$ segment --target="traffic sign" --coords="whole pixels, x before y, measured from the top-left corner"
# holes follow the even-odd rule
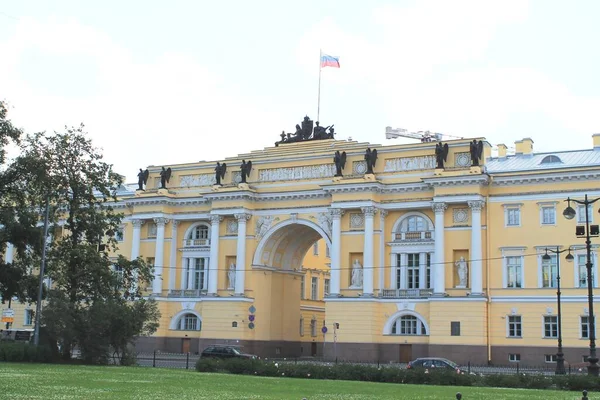
[[[326,326],[323,326],[321,330],[323,334],[326,334],[328,330]]]
[[[9,308],[4,310],[3,309],[1,322],[4,323],[14,323],[14,314],[15,316],[14,310]]]
[[[250,313],[254,313],[256,312],[256,308],[252,305],[251,307],[250,305],[249,311]]]
[[[253,322],[250,322],[248,325],[249,329],[254,329],[255,325]]]
[[[249,321],[253,322],[255,319],[255,315],[249,315]]]

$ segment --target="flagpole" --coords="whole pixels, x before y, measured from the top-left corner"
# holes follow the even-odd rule
[[[321,83],[321,79],[322,61],[321,63],[322,57],[322,51],[320,48],[319,65],[319,75],[318,94],[318,106],[317,117],[317,121],[319,121],[320,113],[320,95]]]

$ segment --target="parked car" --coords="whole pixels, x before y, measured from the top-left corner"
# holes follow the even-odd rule
[[[429,370],[439,368],[451,369],[457,372],[457,373],[461,373],[461,369],[457,364],[450,360],[443,358],[427,357],[429,358],[418,358],[408,363],[407,369],[415,369],[420,368]]]
[[[208,347],[202,351],[201,356],[202,358],[206,357],[213,358],[219,358],[223,359],[228,358],[236,358],[257,359],[258,357],[254,355],[250,354],[243,353],[238,346],[218,345],[214,345],[209,347]]]

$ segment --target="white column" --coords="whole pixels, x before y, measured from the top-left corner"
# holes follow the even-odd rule
[[[219,225],[223,218],[222,216],[216,215],[210,215],[211,225],[210,248],[209,282],[208,283],[208,295],[216,295],[218,287],[218,271],[219,249]]]
[[[5,263],[12,263],[14,259],[14,247],[12,243],[8,242],[7,244],[5,256]]]
[[[407,289],[408,285],[407,284],[408,261],[408,257],[407,253],[400,253],[400,289]]]
[[[379,261],[378,269],[379,287],[379,294],[381,297],[382,291],[385,287],[385,254],[385,218],[388,213],[386,210],[380,210],[380,224]]]
[[[176,283],[176,276],[177,266],[176,262],[177,248],[177,229],[180,221],[172,220],[171,223],[172,230],[171,233],[171,242],[169,264],[169,282],[168,286],[169,290],[175,289]]]
[[[235,214],[238,224],[237,247],[236,263],[235,286],[234,294],[240,296],[244,296],[245,290],[245,281],[246,259],[246,222],[250,219],[251,215],[246,213],[239,214]]]
[[[427,253],[419,253],[419,288],[421,289],[425,289],[426,287],[426,269],[427,257]]]
[[[183,290],[187,289],[187,284],[188,264],[188,258],[186,257],[182,257],[180,283],[180,289]]]
[[[364,237],[363,260],[363,296],[373,296],[374,265],[374,247],[373,243],[374,229],[374,215],[377,210],[375,207],[361,207],[365,219],[364,224]]]
[[[444,240],[444,213],[447,208],[447,204],[442,202],[433,202],[432,205],[435,215],[435,228],[434,236],[435,244],[435,256],[434,265],[432,265],[433,276],[434,294],[441,295],[445,293],[445,256],[444,251],[445,247]]]
[[[152,294],[160,294],[162,290],[162,280],[163,268],[165,228],[165,224],[168,223],[168,219],[164,218],[154,218],[154,222],[156,223],[157,227],[156,243],[155,250],[154,273],[154,278],[152,288]]]
[[[341,266],[341,218],[344,212],[342,209],[329,209],[332,220],[332,228],[331,237],[332,247],[330,253],[331,264],[330,277],[330,296],[340,296]]]
[[[187,273],[188,271],[187,284],[187,289],[190,290],[194,289],[194,278],[196,263],[196,259],[194,258],[189,258],[188,261],[188,268]]]
[[[143,220],[135,219],[131,221],[133,228],[132,242],[131,253],[131,260],[136,260],[139,256],[140,248],[141,226],[146,222]]]
[[[482,268],[482,244],[481,211],[484,205],[484,201],[469,201],[468,204],[471,209],[471,223],[472,221],[471,238],[470,274],[471,282],[471,295],[480,295],[483,293]]]

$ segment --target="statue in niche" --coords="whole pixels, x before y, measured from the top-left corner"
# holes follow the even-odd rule
[[[470,152],[472,164],[472,166],[479,166],[479,160],[481,159],[482,155],[483,147],[483,143],[481,140],[477,141],[478,140],[474,139],[473,140],[470,144]]]
[[[449,147],[447,143],[443,145],[440,141],[436,145],[435,151],[436,161],[437,165],[436,166],[437,169],[443,169],[444,167],[444,163],[446,162],[448,153],[449,151]]]
[[[226,167],[226,163],[220,164],[222,163],[218,162],[215,168],[215,173],[216,185],[222,186],[221,185],[221,179],[223,179],[225,175],[227,166]]]
[[[144,172],[140,167],[138,175],[138,186],[140,187],[137,189],[142,191],[144,190],[144,186],[145,184],[146,186],[149,175],[149,171],[147,168]]]
[[[161,172],[160,171],[161,187],[159,188],[164,189],[166,189],[166,183],[168,183],[170,179],[172,172],[171,168],[170,167],[166,169],[165,168],[163,165]]]
[[[355,260],[352,267],[351,284],[351,288],[361,288],[363,283],[363,271],[362,266],[358,260],[359,259],[355,259]]]
[[[339,149],[338,151],[335,152],[334,159],[333,158],[335,165],[336,169],[336,173],[335,176],[338,177],[342,177],[343,175],[342,171],[345,167],[346,161],[346,153],[345,151],[340,153]]]
[[[364,158],[366,162],[367,169],[366,174],[374,174],[373,169],[375,166],[377,158],[377,150],[375,149],[371,150],[370,148],[367,148]]]
[[[242,160],[242,163],[240,167],[241,171],[241,183],[247,183],[246,179],[249,177],[252,167],[252,163],[250,160],[247,162],[244,160]]]
[[[236,268],[236,265],[233,263],[231,263],[229,267],[228,273],[228,277],[229,283],[228,289],[232,290],[235,289]]]
[[[465,259],[461,256],[459,260],[455,262],[455,266],[457,267],[457,271],[459,279],[459,283],[458,283],[457,287],[461,287],[463,288],[467,287],[467,264]]]

